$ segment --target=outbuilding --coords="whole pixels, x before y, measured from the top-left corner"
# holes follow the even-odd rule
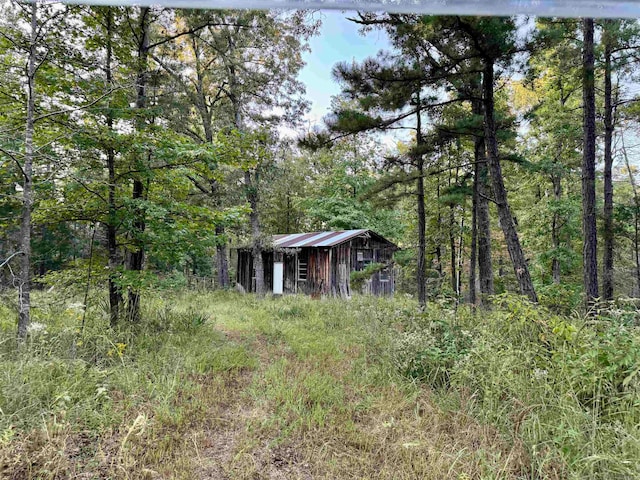
[[[332,231],[275,235],[271,238],[271,244],[264,247],[262,254],[264,269],[264,282],[266,290],[275,294],[292,293],[301,293],[313,296],[332,296],[351,297],[352,285],[358,284],[363,293],[375,295],[393,295],[395,287],[395,280],[393,264],[393,253],[398,249],[396,245],[375,232],[367,229]],[[238,249],[237,266],[237,283],[247,292],[255,292],[255,282],[252,250],[248,247]]]

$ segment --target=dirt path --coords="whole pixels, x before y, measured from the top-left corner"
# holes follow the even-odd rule
[[[229,342],[244,346],[256,359],[255,367],[226,372],[223,384],[211,399],[206,425],[194,433],[193,478],[211,480],[257,479],[274,480],[301,480],[347,478],[414,479],[435,480],[484,478],[487,472],[500,472],[498,478],[522,478],[526,473],[527,456],[520,445],[513,445],[489,425],[482,424],[465,413],[465,397],[459,397],[459,409],[445,411],[433,403],[429,389],[394,381],[377,371],[378,365],[365,363],[360,346],[340,332],[309,328],[296,319],[254,327],[243,322],[239,330],[221,322],[217,327]]]
[[[249,344],[249,348],[260,357],[258,369],[253,371],[245,370],[232,374],[226,381],[226,395],[222,402],[215,402],[209,413],[210,424],[200,435],[203,439],[194,459],[196,478],[204,480],[224,480],[252,478],[275,480],[295,479],[306,480],[313,478],[309,471],[309,465],[300,460],[292,446],[271,446],[273,438],[255,439],[249,432],[254,424],[264,418],[265,413],[251,398],[249,391],[256,375],[260,375],[270,364],[279,357],[277,349],[269,348],[264,338],[259,337]],[[239,343],[246,343],[244,336],[236,331],[221,329],[229,340]]]

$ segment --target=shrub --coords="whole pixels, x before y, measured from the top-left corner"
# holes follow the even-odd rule
[[[451,371],[457,362],[466,355],[470,344],[470,333],[464,330],[454,323],[451,312],[441,311],[439,316],[433,317],[433,312],[416,313],[403,320],[399,326],[402,330],[395,336],[391,346],[392,351],[391,355],[394,365],[402,375],[425,382],[434,388],[449,387]]]
[[[412,381],[418,380],[435,389],[449,388],[434,397],[463,409],[470,415],[496,426],[514,442],[521,442],[530,453],[529,476],[533,478],[637,478],[640,471],[636,458],[640,450],[640,443],[636,441],[640,426],[640,411],[637,407],[640,390],[640,332],[636,326],[635,313],[628,303],[606,306],[598,320],[554,314],[550,309],[532,304],[519,296],[502,294],[494,297],[492,310],[479,312],[475,316],[461,306],[457,311],[443,302],[429,304],[423,314],[409,308],[395,310],[383,329],[377,328],[376,335],[385,335],[390,339],[385,343],[378,338],[370,344],[389,349],[388,361],[400,374]],[[381,319],[370,320],[374,324],[379,324]]]
[[[569,284],[553,284],[536,287],[539,299],[540,305],[544,306],[559,314],[566,315],[572,315],[576,310],[581,308],[583,299],[582,294],[582,286],[578,284]]]

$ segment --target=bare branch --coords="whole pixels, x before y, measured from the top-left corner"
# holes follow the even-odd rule
[[[19,169],[23,177],[26,178],[27,176],[25,172],[22,167],[21,163],[20,162],[15,155],[1,147],[0,148],[0,152],[4,153],[6,155],[14,161]]]

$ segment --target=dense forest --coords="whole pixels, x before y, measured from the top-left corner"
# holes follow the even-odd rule
[[[93,282],[108,282],[111,321],[138,320],[140,291],[160,278],[189,274],[214,277],[221,289],[234,284],[229,247],[248,241],[259,251],[270,234],[371,227],[403,247],[397,261],[404,274],[401,287],[421,301],[444,295],[476,305],[495,293],[512,291],[571,310],[581,303],[639,294],[640,271],[635,150],[635,52],[640,37],[636,21],[590,21],[361,14],[351,19],[365,30],[382,29],[392,48],[362,62],[337,64],[332,74],[342,87],[324,127],[305,133],[301,125],[306,106],[303,86],[297,79],[308,40],[319,24],[311,12],[199,11],[7,5],[2,26],[2,253],[11,269],[3,268],[3,284],[20,288],[20,338],[28,325],[31,288],[90,275]],[[299,127],[297,140],[284,132]]]
[[[2,2],[0,8],[0,360],[8,373],[0,394],[0,466],[12,478],[59,478],[84,469],[66,453],[54,469],[45,459],[58,444],[30,436],[41,416],[47,429],[73,410],[84,426],[72,435],[106,428],[117,440],[96,475],[156,479],[148,470],[185,446],[175,438],[152,458],[126,443],[153,431],[149,418],[177,432],[204,416],[214,385],[198,378],[235,375],[260,368],[254,344],[228,342],[203,329],[214,315],[226,339],[249,332],[273,356],[271,342],[282,342],[305,362],[318,355],[317,386],[299,378],[301,392],[320,392],[299,411],[269,389],[269,374],[288,382],[299,373],[258,371],[265,385],[248,390],[264,388],[288,409],[268,427],[307,437],[309,453],[314,451],[312,429],[343,422],[343,377],[331,384],[339,358],[379,365],[370,382],[352,387],[363,394],[373,384],[384,399],[410,388],[420,398],[423,387],[450,392],[443,411],[470,412],[488,456],[446,471],[434,463],[421,466],[438,478],[631,478],[638,473],[637,409],[640,345],[636,298],[640,297],[640,237],[638,59],[640,24],[636,20],[449,16],[352,12],[348,17],[363,35],[376,31],[388,38],[388,48],[365,60],[336,63],[331,74],[340,87],[321,126],[304,123],[309,104],[299,76],[310,39],[321,31],[321,15],[313,11],[181,10],[152,7],[94,7],[44,3]],[[273,234],[369,228],[396,243],[396,300],[356,298],[341,307],[340,300],[272,299],[256,280],[256,296],[235,294],[234,247],[249,245],[257,260]],[[355,473],[340,462],[327,478],[403,472],[410,478],[420,468],[395,451],[396,464]],[[149,358],[153,350],[178,363],[174,373]],[[383,383],[392,369],[414,387]],[[192,395],[200,406],[182,411],[181,395]],[[543,399],[551,394],[564,410],[556,415]],[[158,478],[178,477],[178,452],[171,471]],[[109,367],[113,391],[100,383]],[[217,292],[192,293],[198,282]],[[516,445],[510,450],[496,439],[507,436]],[[487,423],[501,433],[493,437],[481,428]],[[262,278],[263,263],[254,261],[256,279]],[[145,412],[131,418],[124,413],[129,408]],[[409,422],[409,413],[396,412],[400,422]],[[404,438],[408,449],[425,444]],[[303,415],[302,424],[290,423],[291,415]],[[229,382],[223,396],[238,393]],[[228,478],[213,469],[208,478]],[[191,309],[207,303],[207,314]],[[254,478],[246,471],[229,478]],[[616,435],[627,443],[612,447]],[[44,380],[49,368],[57,380]]]

